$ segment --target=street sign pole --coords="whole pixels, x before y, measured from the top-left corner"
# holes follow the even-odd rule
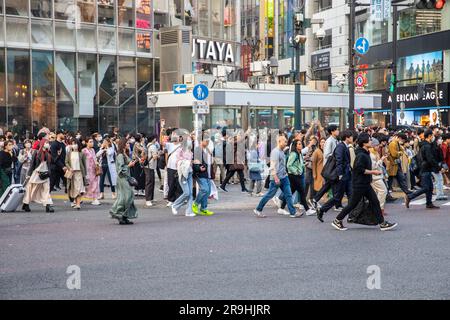
[[[393,86],[393,90],[391,90],[391,125],[393,130],[395,130],[397,126],[397,82],[397,35],[398,15],[397,6],[393,6],[393,38],[392,47],[393,45],[392,52],[392,67],[391,71],[393,77],[390,79],[394,81]]]
[[[354,68],[355,70],[354,63],[354,54],[355,32],[354,28],[355,22],[355,0],[349,0],[350,10],[349,36],[349,44],[348,48],[349,50],[348,54],[349,72],[348,78],[349,94],[349,100],[348,121],[349,129],[354,131],[355,127],[354,119],[355,99],[355,83]]]

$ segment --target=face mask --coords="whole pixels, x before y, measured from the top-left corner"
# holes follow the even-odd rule
[[[135,143],[135,139],[130,139],[129,142],[130,143],[132,144]]]
[[[4,146],[4,142],[2,142],[4,141],[0,142],[0,147],[3,148]]]
[[[81,135],[76,135],[76,139],[81,139]]]
[[[99,142],[103,141],[102,140],[102,136],[101,138],[100,136],[95,139]]]
[[[78,149],[78,145],[72,145],[72,149],[75,151],[79,150]]]
[[[47,142],[45,145],[44,143],[43,149],[47,150],[51,147],[50,146]]]

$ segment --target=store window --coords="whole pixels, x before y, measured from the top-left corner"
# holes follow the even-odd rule
[[[318,50],[324,49],[332,47],[332,29],[327,29],[325,32],[326,35],[325,36],[322,40],[317,40],[318,44]]]
[[[332,9],[332,0],[319,0],[317,1],[318,5],[318,12],[330,9],[331,7]]]
[[[211,4],[211,24],[212,38],[224,39],[223,38],[222,31],[222,27],[224,24],[224,14],[223,1],[212,1]]]
[[[209,37],[210,35],[209,29],[210,23],[210,17],[214,19],[210,13],[209,8],[209,0],[197,0],[197,6],[193,9],[192,18],[193,34],[198,36]],[[188,11],[188,8],[185,7],[185,10]]]
[[[114,0],[98,0],[98,9],[97,7],[98,13],[98,23],[101,24],[105,24],[114,25],[115,8],[114,7]]]
[[[77,42],[78,48],[79,50],[88,51],[94,51],[97,49],[96,36],[96,29],[95,25],[85,24],[81,24],[80,28],[77,31]]]
[[[402,39],[415,36],[422,35],[443,30],[444,25],[447,24],[447,30],[450,26],[446,22],[450,17],[450,11],[424,10],[418,10],[414,8],[403,10],[399,13],[399,39]]]
[[[151,53],[151,34],[150,32],[138,31],[136,34],[136,42],[137,52],[142,53]]]
[[[238,25],[240,17],[237,16],[239,9],[237,6],[240,4],[235,0],[225,0],[224,17],[224,25],[225,39],[231,41],[235,41],[239,42]]]
[[[171,1],[171,7],[174,8],[173,4],[173,0],[166,1],[164,0],[157,0],[153,2],[154,12],[154,28],[158,30],[163,27],[166,27],[170,25],[169,4]],[[175,12],[173,12],[173,15],[175,15]]]
[[[60,21],[55,21],[55,45],[56,49],[69,50],[75,50],[75,24],[68,21],[64,22]]]
[[[129,29],[119,28],[119,41],[118,39],[119,47],[119,52],[125,54],[133,54],[135,51],[135,33],[133,29]]]
[[[19,16],[28,17],[29,15],[29,1],[27,0],[5,0],[5,13],[8,15],[15,15]]]
[[[140,132],[147,133],[146,130],[149,130],[148,133],[154,132],[153,127],[154,113],[154,109],[147,108],[147,92],[153,91],[153,67],[151,59],[141,58],[137,58],[137,91],[138,99],[137,120],[138,124],[137,131]]]
[[[98,29],[98,47],[99,51],[109,53],[115,53],[116,51],[116,28],[112,27],[103,27],[99,26]]]
[[[7,25],[6,32],[7,44],[12,47],[18,46],[19,47],[29,47],[29,36],[28,19],[11,17],[6,17],[6,27]]]
[[[0,17],[0,45],[3,46],[4,46],[4,19],[1,15]]]
[[[89,1],[83,0],[78,0],[77,3],[78,8],[81,22],[90,23],[95,23],[96,12],[96,8],[97,6],[94,0]]]
[[[123,57],[119,57],[119,117],[120,121],[119,126],[123,132],[136,132],[137,128],[136,117],[137,113],[136,106],[136,69],[135,58]]]
[[[41,20],[31,19],[31,29],[32,43],[33,47],[46,48],[53,48],[53,28],[52,21]]]
[[[94,118],[87,119],[83,118],[78,118],[79,129],[85,132],[91,132],[99,127],[95,116],[97,114],[97,84],[96,80],[97,76],[97,56],[94,54],[89,54],[79,53],[78,56],[77,66],[78,70],[77,91],[78,107],[77,105],[74,111],[74,119],[84,114],[94,114]],[[101,68],[99,68],[103,77],[104,67],[106,63],[101,61]]]
[[[0,48],[0,128],[4,128],[7,127],[7,123],[6,118],[7,120],[6,105],[6,72],[5,55],[4,57],[5,52],[4,48]]]
[[[117,8],[118,12],[118,25],[122,27],[133,27],[134,25],[134,10],[133,5],[134,1],[130,0],[118,0],[118,4]]]
[[[55,19],[62,20],[81,21],[81,14],[80,9],[77,5],[75,0],[54,0],[54,15]]]
[[[99,128],[100,132],[111,132],[113,127],[119,127],[119,121],[117,93],[118,83],[116,67],[117,68],[116,56],[99,56],[99,72],[98,76],[99,82]]]
[[[71,132],[75,132],[78,128],[77,118],[74,117],[74,108],[76,104],[76,88],[75,84],[76,78],[75,55],[74,53],[62,53],[58,52],[56,55],[55,71],[56,83],[57,123],[58,128]]]
[[[150,0],[136,0],[136,28],[145,29],[150,29],[151,27],[151,4]]]
[[[52,18],[52,10],[53,12],[52,5],[52,0],[32,0],[30,1],[31,9],[31,14],[33,17],[44,18]]]
[[[54,78],[54,73],[53,52],[41,51],[32,51],[32,109],[32,131],[35,135],[43,125],[49,128],[56,128],[56,108],[55,101]]]

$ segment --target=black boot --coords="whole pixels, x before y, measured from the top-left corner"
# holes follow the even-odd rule
[[[23,204],[22,209],[23,211],[27,212],[31,212],[31,210],[29,204]]]
[[[47,206],[46,204],[46,211],[47,213],[51,213],[55,212],[53,207],[52,206],[48,204]]]

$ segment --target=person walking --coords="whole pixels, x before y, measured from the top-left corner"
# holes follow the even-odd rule
[[[32,145],[30,140],[26,140],[24,143],[24,147],[19,153],[18,159],[21,165],[20,179],[20,183],[23,184],[25,181],[26,177],[27,177],[31,162],[33,158],[33,154]]]
[[[145,206],[149,207],[153,206],[154,195],[155,185],[155,173],[157,166],[159,155],[159,147],[157,144],[157,139],[156,135],[152,134],[148,138],[146,161],[144,166],[145,180],[145,195],[146,201]]]
[[[117,175],[115,163],[116,159],[116,151],[114,146],[110,138],[105,138],[102,143],[99,150],[96,155],[97,158],[102,168],[102,174],[99,181],[100,187],[100,194],[98,199],[100,200],[104,199],[104,193],[105,183],[106,177],[108,177],[112,193],[112,199],[115,200],[116,198],[116,193]]]
[[[140,164],[144,161],[146,154],[145,145],[143,137],[139,134],[134,135],[136,136],[132,136],[130,140],[133,147],[131,159],[137,164],[131,168],[131,173],[134,178],[139,182],[135,189],[135,195],[140,196],[145,196],[145,175],[143,170],[143,166]]]
[[[286,162],[284,150],[287,145],[287,138],[283,135],[277,136],[277,147],[271,151],[270,160],[270,179],[269,190],[263,197],[254,211],[254,214],[259,218],[263,218],[267,217],[262,212],[268,201],[274,197],[280,188],[284,194],[284,198],[287,204],[289,211],[289,216],[293,218],[301,217],[302,213],[296,211],[293,205],[292,198],[292,194],[289,180],[286,169]]]
[[[403,172],[401,164],[404,151],[402,145],[406,142],[407,138],[404,133],[397,133],[389,144],[388,149],[389,153],[388,160],[388,164],[387,171],[389,176],[388,183],[388,188],[391,192],[393,190],[392,188],[394,179],[396,179],[402,191],[406,194],[412,193],[408,190],[406,178]]]
[[[30,162],[29,170],[27,174],[28,183],[26,185],[25,194],[24,196],[22,210],[29,213],[31,210],[29,206],[31,202],[35,202],[44,205],[47,213],[51,213],[54,212],[53,203],[50,193],[50,174],[49,169],[52,162],[50,149],[51,147],[49,141],[43,138],[40,142],[39,150],[34,153]]]
[[[131,177],[130,170],[136,163],[129,158],[129,146],[127,143],[127,139],[121,138],[118,144],[117,151],[116,166],[116,170],[118,174],[117,183],[117,197],[110,211],[111,217],[118,220],[120,225],[129,225],[134,223],[129,219],[137,219],[137,209],[134,203],[134,198],[135,198],[133,189],[128,182]]]
[[[196,198],[192,205],[192,209],[193,213],[200,215],[207,216],[211,216],[215,213],[207,209],[208,205],[208,199],[211,192],[211,172],[212,158],[207,149],[209,144],[209,140],[205,134],[204,134],[199,146],[194,149],[194,153],[193,172],[199,188]]]
[[[0,151],[0,198],[6,190],[11,184],[13,175],[13,163],[17,160],[12,151],[14,144],[11,140],[6,140],[4,144],[3,150]]]
[[[324,222],[323,217],[324,213],[325,213],[334,206],[339,210],[342,205],[342,199],[345,193],[349,194],[348,198],[351,199],[351,163],[349,147],[353,142],[353,132],[350,130],[344,130],[341,135],[341,142],[336,147],[334,152],[336,160],[336,167],[335,169],[338,177],[337,181],[333,181],[331,182],[333,190],[333,197],[327,201],[324,205],[317,209],[316,208],[318,221]],[[318,202],[318,195],[315,199],[316,203]]]
[[[354,210],[363,198],[367,199],[374,215],[375,215],[381,231],[387,231],[396,228],[398,224],[385,221],[381,211],[380,204],[377,196],[371,185],[372,179],[372,175],[379,175],[383,172],[377,170],[373,170],[369,150],[371,147],[371,142],[369,134],[365,133],[361,133],[358,138],[358,149],[355,151],[356,155],[352,176],[352,192],[349,202],[332,223],[332,226],[339,231],[343,231],[347,230],[342,221],[353,210]]]
[[[405,205],[408,210],[410,207],[410,202],[421,195],[426,193],[426,209],[438,209],[440,208],[432,203],[433,188],[432,173],[436,173],[442,171],[438,161],[436,159],[436,155],[432,153],[434,149],[432,144],[433,140],[433,132],[429,129],[424,132],[424,139],[419,151],[421,160],[421,170],[420,174],[421,188],[417,190],[412,193],[405,196]]]
[[[82,152],[86,160],[86,177],[87,183],[86,194],[85,196],[93,200],[91,204],[95,206],[102,205],[98,199],[100,197],[99,180],[99,176],[102,175],[102,172],[99,172],[100,166],[97,161],[96,153],[94,149],[94,139],[89,137],[86,141],[86,148],[83,149]]]
[[[72,207],[78,210],[81,210],[81,205],[82,197],[86,191],[86,187],[87,183],[86,178],[87,173],[86,170],[86,157],[83,152],[80,151],[81,147],[81,142],[77,139],[72,139],[70,144],[70,149],[66,156],[65,162],[65,166],[69,173],[66,172],[67,184],[67,192],[70,200],[73,201]]]
[[[64,182],[65,180],[64,175],[66,168],[65,164],[66,152],[66,146],[64,142],[65,136],[63,130],[58,130],[56,133],[56,140],[52,142],[50,148],[51,154],[50,175],[50,191],[56,191],[56,187],[58,187],[61,180]]]
[[[256,137],[254,137],[255,141],[252,144],[247,152],[247,158],[249,174],[250,183],[249,194],[258,197],[262,196],[262,173],[264,169],[265,163],[260,159],[259,152],[259,144]]]
[[[183,191],[183,192],[175,201],[172,205],[172,212],[174,215],[178,215],[180,209],[187,201],[187,206],[185,214],[186,217],[194,217],[197,215],[192,211],[193,197],[193,175],[192,162],[193,156],[192,151],[192,140],[188,137],[181,149],[180,153],[178,154],[177,169],[179,183]]]
[[[377,195],[382,213],[383,217],[385,214],[385,208],[386,198],[388,193],[386,185],[384,181],[384,173],[382,169],[383,164],[387,157],[385,154],[381,159],[377,149],[380,143],[377,139],[373,138],[371,141],[370,156],[372,164],[372,170],[382,172],[378,175],[373,175],[372,178],[371,186]]]
[[[302,155],[302,151],[303,147],[302,141],[298,140],[294,140],[292,145],[292,149],[289,155],[287,163],[287,171],[290,184],[291,191],[293,194],[297,192],[299,196],[300,202],[303,207],[305,211],[307,216],[310,216],[316,214],[315,210],[309,208],[308,204],[306,200],[305,183],[305,167],[304,160]],[[280,199],[282,203],[280,208],[278,209],[278,213],[282,215],[289,215],[289,212],[285,210],[286,204],[284,193],[282,193],[279,199]]]
[[[182,194],[182,190],[178,179],[177,172],[178,172],[177,168],[178,158],[182,148],[181,144],[183,141],[183,137],[177,135],[173,131],[171,138],[171,143],[166,143],[167,153],[167,169],[168,197],[168,202],[167,206],[170,207],[177,198]]]
[[[236,173],[239,177],[241,188],[242,193],[249,193],[245,185],[244,168],[245,170],[244,161],[243,157],[238,157],[239,150],[238,149],[238,143],[243,143],[242,138],[237,136],[232,137],[234,146],[233,151],[233,156],[232,160],[227,158],[227,173],[225,178],[222,183],[219,187],[219,189],[225,192],[229,192],[226,190],[226,186],[230,180]]]
[[[319,143],[319,147],[315,149],[311,157],[312,173],[312,180],[313,182],[311,186],[310,193],[310,203],[312,207],[312,202],[317,192],[319,192],[323,185],[323,179],[322,174],[324,158],[323,154],[323,150],[325,143],[326,139],[322,138]]]

